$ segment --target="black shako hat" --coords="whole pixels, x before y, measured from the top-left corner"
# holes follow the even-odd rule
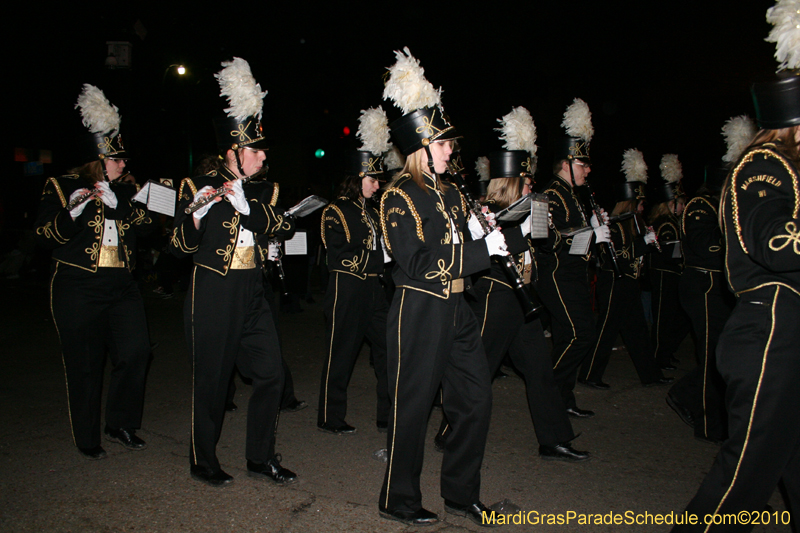
[[[751,93],[753,98],[756,114],[756,119],[760,129],[782,129],[800,124],[800,78],[794,70],[790,74],[781,72],[782,76],[775,80],[755,83],[751,86]]]
[[[89,130],[88,134],[82,136],[80,151],[84,160],[129,159],[124,147],[120,133],[121,118],[117,107],[111,104],[100,89],[90,84],[85,84],[74,108],[80,108],[83,125]]]

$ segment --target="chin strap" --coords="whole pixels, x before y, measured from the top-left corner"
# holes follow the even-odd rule
[[[239,155],[239,150],[238,149],[234,150],[233,150],[235,157],[236,164],[240,174],[243,178],[245,175],[241,162]]]
[[[428,160],[428,165],[430,172],[431,176],[432,176],[439,180],[439,177],[435,170],[435,167],[432,155],[430,149],[429,145],[425,145],[424,148],[426,152]]]
[[[573,164],[573,160],[569,158],[569,166],[571,182],[571,186],[574,188],[576,186],[574,177]]]

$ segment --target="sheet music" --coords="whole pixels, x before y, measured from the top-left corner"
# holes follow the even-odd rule
[[[151,180],[149,180],[145,185],[132,199],[133,200],[147,205],[148,210],[169,216],[174,217],[175,213],[177,192],[173,189]]]
[[[307,215],[319,208],[322,207],[328,203],[325,199],[315,195],[311,195],[301,201],[296,205],[286,211],[286,215],[294,215],[297,217],[302,217]]]
[[[572,245],[570,246],[569,255],[587,255],[593,232],[594,231],[583,231],[575,234],[572,238]]]
[[[304,231],[297,231],[293,237],[284,243],[284,255],[308,255],[307,237],[307,233]]]

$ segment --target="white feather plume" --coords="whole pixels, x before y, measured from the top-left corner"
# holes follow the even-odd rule
[[[634,148],[625,151],[623,155],[622,170],[625,175],[628,182],[639,181],[637,182],[647,183],[647,167],[642,152]]]
[[[676,183],[682,179],[682,166],[676,154],[665,154],[662,158],[659,166],[662,176],[667,183]]]
[[[381,155],[391,147],[390,142],[390,133],[388,125],[388,119],[385,112],[382,107],[378,106],[377,108],[370,108],[366,110],[361,110],[361,115],[359,119],[359,127],[356,134],[363,144],[360,150],[368,151],[377,156]]]
[[[254,115],[259,121],[262,115],[263,99],[268,91],[261,92],[261,86],[256,81],[252,74],[248,62],[235,56],[232,61],[222,62],[223,70],[215,74],[220,86],[220,95],[227,97],[230,107],[224,110],[228,116],[240,121]]]
[[[84,84],[82,91],[78,98],[75,108],[80,108],[83,125],[88,128],[91,133],[107,133],[113,130],[114,134],[119,130],[121,119],[116,106],[112,105],[101,90],[95,86],[88,84]]]
[[[494,128],[501,133],[500,139],[505,141],[504,148],[507,150],[526,150],[531,156],[535,155],[537,148],[535,143],[537,138],[535,124],[529,112],[526,108],[520,106],[512,109],[510,113],[497,120],[501,124],[501,128]]]
[[[490,166],[489,157],[483,156],[477,159],[475,164],[475,168],[480,181],[490,181]]]
[[[437,90],[432,85],[424,76],[424,70],[417,59],[412,56],[408,47],[404,47],[403,51],[395,51],[396,63],[388,69],[389,77],[384,89],[383,100],[391,99],[395,106],[399,108],[406,114],[425,107],[432,107],[441,103],[441,89]]]
[[[405,164],[405,158],[397,147],[391,144],[387,153],[384,158],[384,164],[387,171],[398,169],[402,169]]]
[[[571,137],[579,138],[586,142],[590,142],[594,132],[591,120],[591,112],[586,102],[579,98],[575,98],[572,104],[566,109],[561,126],[565,127],[567,134]]]
[[[727,145],[727,151],[722,159],[726,162],[733,162],[737,161],[745,149],[753,139],[757,132],[757,128],[753,120],[748,115],[741,115],[729,119],[722,128],[722,133]]]
[[[800,66],[800,0],[778,0],[775,5],[767,10],[766,18],[768,22],[774,26],[765,40],[776,43],[775,57],[780,63],[778,70],[795,69]]]

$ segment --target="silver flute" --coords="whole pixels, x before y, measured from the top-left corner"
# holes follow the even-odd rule
[[[80,195],[76,197],[67,204],[66,209],[69,211],[71,211],[76,207],[81,204],[85,201],[97,195],[97,189],[91,188],[87,192]]]
[[[225,186],[223,185],[213,191],[210,195],[202,197],[195,201],[185,208],[185,214],[191,214],[208,204],[212,202],[217,198],[227,193]],[[261,174],[266,172],[266,166],[258,172],[248,177],[240,178],[242,185],[247,183]]]

